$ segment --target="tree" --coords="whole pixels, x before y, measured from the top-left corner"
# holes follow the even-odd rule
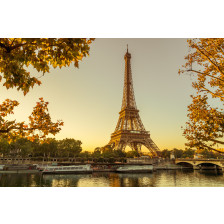
[[[79,155],[80,157],[82,162],[83,162],[91,157],[91,153],[87,151],[83,151],[85,152],[81,152]]]
[[[137,151],[133,150],[131,150],[132,151],[128,151],[126,154],[126,157],[129,158],[139,157],[139,153]]]
[[[39,147],[36,147],[35,155],[36,153],[38,156],[42,155],[40,156],[49,157],[56,157],[58,152],[58,141],[56,139],[52,138],[50,138],[46,139],[42,144],[39,144]]]
[[[79,155],[82,150],[81,143],[82,145],[82,142],[78,140],[66,138],[67,139],[60,140],[58,143],[58,147],[59,149],[62,153],[62,155],[70,157],[68,156],[71,156],[73,157]]]
[[[211,108],[208,104],[208,96],[198,96],[193,98],[193,103],[188,106],[189,115],[188,113],[189,121],[187,122],[187,126],[184,132],[184,134],[189,142],[188,146],[192,147],[196,147],[198,149],[203,148],[216,151],[221,151],[213,147],[217,144],[217,143],[223,145],[224,143],[221,139],[223,138],[224,126],[224,120],[223,113],[217,110],[219,108]]]
[[[25,138],[17,138],[15,141],[10,144],[10,154],[13,156],[20,155],[18,156],[25,157],[32,154],[33,152],[34,147],[33,146],[32,142]]]
[[[4,85],[7,89],[17,87],[17,90],[23,91],[24,95],[35,85],[40,85],[41,81],[37,77],[31,76],[30,72],[26,71],[29,65],[39,72],[43,72],[43,75],[50,70],[50,65],[54,67],[54,68],[68,66],[73,63],[75,67],[78,67],[78,62],[84,57],[89,54],[90,45],[94,39],[82,38],[0,38],[0,71],[4,76],[0,76],[0,81],[4,80],[3,87]]]
[[[68,66],[72,63],[77,67],[80,60],[87,55],[89,55],[90,45],[94,39],[82,38],[0,38],[0,71],[3,75],[0,75],[0,80],[7,89],[12,88],[17,88],[18,91],[22,91],[26,95],[32,86],[41,84],[40,77],[32,76],[27,69],[30,67],[43,74],[50,71],[50,65],[54,68]],[[8,115],[13,114],[13,109],[20,104],[14,100],[6,99],[0,106],[0,135],[10,141],[18,137],[26,137],[32,140],[36,138],[40,138],[44,139],[49,133],[54,135],[60,131],[63,123],[60,119],[56,123],[52,122],[47,108],[48,102],[45,102],[41,97],[39,103],[38,101],[29,119],[29,125],[24,122],[9,121],[5,119]]]
[[[218,157],[215,153],[210,150],[206,149],[202,149],[204,150],[200,150],[200,154],[204,157],[203,158],[209,159],[214,158],[214,159]]]
[[[102,156],[104,158],[109,158],[114,157],[114,151],[111,147],[111,146],[108,145],[104,147],[103,147],[102,151],[103,149]]]
[[[195,76],[195,81],[191,84],[196,91],[196,95],[192,96],[192,103],[188,107],[188,118],[189,118],[184,131],[184,135],[188,141],[186,145],[192,148],[200,149],[201,148],[220,152],[224,152],[215,147],[217,144],[223,146],[224,144],[223,136],[224,130],[224,115],[223,111],[224,107],[224,39],[220,38],[204,38],[200,39],[188,39],[189,47],[191,51],[185,58],[187,61],[183,68],[179,73],[189,73]]]
[[[114,153],[115,157],[119,158],[123,158],[126,157],[126,152],[123,150],[117,149],[119,150],[114,150]]]
[[[195,151],[194,150],[189,148],[189,149],[184,150],[183,153],[183,158],[194,158]]]
[[[9,155],[10,150],[10,146],[7,140],[2,138],[0,138],[0,155],[1,153],[3,157],[7,155],[8,153]]]
[[[101,149],[102,148],[99,147],[95,148],[93,153],[92,154],[93,157],[96,158],[100,158],[101,156]]]
[[[44,102],[43,98],[40,98],[40,100],[36,105],[33,110],[32,114],[29,117],[29,123],[27,124],[24,122],[16,122],[16,120],[11,121],[7,120],[6,119],[8,115],[13,114],[14,107],[18,106],[20,104],[16,101],[13,101],[8,99],[3,102],[0,106],[0,131],[1,137],[6,138],[9,142],[19,137],[25,138],[25,137],[33,141],[38,138],[43,139],[49,134],[53,134],[54,135],[60,131],[63,124],[64,123],[60,120],[59,120],[55,123],[51,121],[51,118],[47,108],[48,102]]]
[[[182,149],[178,149],[174,148],[173,150],[174,154],[174,157],[177,158],[182,158],[183,156],[183,150]]]
[[[164,158],[170,158],[171,151],[167,149],[165,149],[160,152],[160,156]]]

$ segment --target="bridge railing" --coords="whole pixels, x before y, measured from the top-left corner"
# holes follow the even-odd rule
[[[198,158],[200,159],[190,159],[182,158],[184,159],[179,158],[174,160],[177,161],[224,161],[224,159],[216,159],[210,158],[212,159],[204,159],[206,158],[202,159]]]

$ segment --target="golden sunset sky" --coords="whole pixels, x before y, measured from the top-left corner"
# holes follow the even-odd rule
[[[130,39],[107,38],[105,39],[97,39],[91,44],[89,57],[84,58],[78,69],[72,66],[60,69],[51,69],[50,72],[41,78],[42,85],[34,87],[26,96],[16,90],[7,90],[1,86],[0,103],[7,98],[20,101],[20,105],[15,110],[15,114],[9,118],[19,121],[26,121],[37,101],[40,97],[49,102],[49,109],[53,122],[60,118],[65,122],[60,133],[55,136],[56,139],[73,138],[82,141],[83,150],[87,150],[91,151],[98,147],[106,145],[109,142],[111,134],[114,130],[118,119],[121,106],[123,90],[124,68],[124,56],[127,43],[132,56],[131,61],[132,72],[135,96],[137,107],[140,111],[140,116],[147,131],[150,131],[152,139],[162,151],[163,149],[184,148],[185,139],[182,135],[181,126],[184,126],[187,119],[187,107],[191,101],[190,95],[194,92],[191,86],[192,80],[190,76],[182,75],[178,76],[178,70],[184,63],[184,57],[188,51],[186,39],[145,39],[141,38],[137,39]],[[31,74],[38,77],[42,75],[29,68]]]

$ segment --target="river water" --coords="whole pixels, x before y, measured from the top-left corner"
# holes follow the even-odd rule
[[[0,186],[3,187],[224,187],[224,174],[213,171],[191,171],[172,170],[168,171],[158,171],[151,173],[132,174],[110,173],[77,174],[61,175],[51,175],[31,174],[0,174]]]

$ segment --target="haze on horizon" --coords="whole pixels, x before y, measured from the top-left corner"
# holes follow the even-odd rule
[[[186,39],[114,39],[96,39],[90,46],[90,56],[85,58],[80,64],[79,69],[72,66],[60,69],[52,69],[41,78],[42,86],[35,86],[26,96],[14,89],[7,90],[6,88],[1,86],[0,102],[8,98],[13,100],[17,100],[21,103],[15,110],[14,115],[8,118],[20,121],[26,121],[36,103],[40,97],[49,102],[49,109],[53,122],[60,118],[65,122],[60,133],[55,136],[56,139],[71,138],[82,141],[83,150],[93,151],[96,147],[100,147],[105,145],[109,142],[111,133],[114,131],[119,115],[123,94],[124,64],[124,56],[127,44],[132,57],[131,62],[134,90],[137,107],[140,111],[140,117],[147,131],[150,131],[152,139],[157,145],[161,149],[185,148],[184,144],[186,141],[182,134],[181,126],[184,126],[187,119],[187,107],[191,101],[190,95],[194,92],[191,86],[192,79],[188,76],[178,76],[178,70],[184,63],[184,57],[188,51]],[[38,77],[42,75],[31,69],[29,70]]]

